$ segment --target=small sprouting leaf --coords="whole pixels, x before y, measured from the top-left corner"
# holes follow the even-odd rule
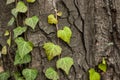
[[[105,72],[106,72],[107,68],[107,65],[105,59],[103,57],[102,64],[101,62],[98,66],[99,69]]]
[[[100,80],[100,74],[97,72],[92,68],[89,70],[89,79],[92,80]]]
[[[21,58],[22,58],[26,55],[31,51],[32,51],[33,47],[32,43],[30,42],[25,41],[22,37],[19,37],[15,39],[15,41],[18,47],[18,52]]]
[[[14,38],[16,38],[27,30],[27,27],[22,27],[20,26],[18,27],[13,30],[14,34]]]
[[[14,64],[15,65],[28,63],[31,61],[31,56],[29,54],[25,55],[22,59],[20,56],[17,50],[16,52]]]
[[[28,8],[27,7],[24,3],[23,1],[19,1],[17,4],[16,8],[17,12],[19,12],[23,13],[27,12]]]
[[[27,0],[28,3],[33,3],[37,0]]]
[[[9,36],[9,38],[7,39],[7,43],[10,47],[11,45],[11,36]]]
[[[39,20],[40,19],[36,16],[34,16],[30,18],[26,18],[25,20],[25,24],[29,26],[33,29],[35,29],[36,26]]]
[[[4,36],[9,36],[9,34],[10,34],[8,30],[6,30],[4,34]]]
[[[16,9],[17,8],[13,8],[11,11],[12,15],[16,18],[17,18],[18,12]]]
[[[63,70],[64,72],[65,70],[65,72],[68,76],[69,72],[69,71],[71,67],[74,63],[72,58],[70,57],[66,57],[62,58],[58,60],[56,66],[57,64],[57,68],[59,68]]]
[[[6,55],[7,53],[7,47],[5,46],[3,46],[2,50],[2,54]]]
[[[62,16],[62,12],[60,10],[58,13],[57,11],[57,16]]]
[[[57,35],[58,38],[62,38],[61,39],[69,44],[70,43],[70,39],[72,35],[72,32],[70,28],[66,26],[62,29],[64,30],[58,30]]]
[[[7,70],[7,72],[1,72],[0,75],[0,80],[8,80],[9,76],[10,78],[10,74]]]
[[[12,3],[16,1],[14,0],[7,0],[6,5],[7,3],[7,5]]]
[[[48,23],[51,24],[57,24],[58,22],[58,20],[53,16],[55,15],[51,14],[48,16]]]
[[[45,73],[45,75],[48,79],[57,80],[59,79],[59,76],[57,72],[51,67],[47,69]]]
[[[60,55],[62,50],[62,48],[58,45],[56,45],[50,42],[46,43],[45,43],[43,47],[45,50],[45,52],[47,56],[48,60],[50,60],[54,58],[56,56]]]
[[[22,75],[18,72],[14,72],[14,75],[13,73],[15,80],[24,80],[24,78],[20,76]]]
[[[8,23],[7,26],[12,26],[15,20],[15,18],[13,16]]]
[[[22,73],[26,80],[35,80],[37,76],[38,72],[36,69],[24,69],[22,72]]]

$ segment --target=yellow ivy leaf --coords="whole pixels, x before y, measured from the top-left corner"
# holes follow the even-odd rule
[[[51,24],[57,24],[58,22],[58,20],[53,16],[55,15],[51,14],[48,16],[48,23]]]
[[[7,47],[5,46],[3,46],[2,50],[2,54],[6,55],[7,53]]]

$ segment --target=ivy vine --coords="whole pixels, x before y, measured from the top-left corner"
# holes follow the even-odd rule
[[[13,37],[15,44],[16,42],[17,48],[14,61],[14,65],[20,65],[28,63],[32,60],[31,59],[30,53],[33,49],[34,45],[33,46],[32,42],[28,41],[22,37],[22,33],[23,34],[27,31],[28,27],[32,28],[34,30],[39,20],[39,19],[36,15],[30,16],[32,17],[27,16],[25,20],[22,22],[24,22],[23,25],[19,25],[18,16],[20,13],[25,14],[26,14],[29,8],[23,1],[11,0],[7,0],[6,5],[16,2],[16,7],[11,10],[11,14],[13,15],[9,21],[7,25],[8,26],[12,26],[15,22],[17,26],[13,30],[14,35],[12,36],[11,37],[11,32],[8,30],[5,31],[4,36],[7,36],[8,38],[7,43],[10,48],[12,39]],[[56,25],[57,32],[56,33],[58,38],[59,38],[68,44],[70,43],[70,38],[71,40],[72,33],[71,29],[67,26],[64,26],[63,30],[59,30],[58,23],[58,21],[57,16],[61,16],[62,14],[62,12],[57,12],[59,11],[55,10],[56,14],[55,15],[53,14],[48,15],[48,23],[52,25]],[[44,49],[47,57],[49,61],[53,59],[57,56],[60,56],[62,52],[62,47],[59,46],[59,42],[58,44],[55,44],[51,42],[46,42],[48,43],[44,43],[43,46]],[[35,80],[38,74],[38,71],[35,69],[31,69],[27,68],[22,70],[22,74],[21,72],[16,72],[12,73],[15,79],[16,80]],[[56,63],[56,68],[59,69],[63,70],[68,76],[70,69],[74,63],[73,59],[70,57],[62,57],[64,58],[59,58]],[[57,80],[59,79],[59,75],[57,71],[55,71],[55,69],[51,67],[50,66],[47,70],[46,68],[45,76],[49,79]],[[0,73],[0,80],[8,80],[11,74],[10,73],[12,72],[6,71],[8,72],[4,72]],[[6,44],[2,49],[2,54],[5,55],[6,55],[8,50],[6,49],[8,48]],[[33,3],[37,0],[25,0],[29,3]]]

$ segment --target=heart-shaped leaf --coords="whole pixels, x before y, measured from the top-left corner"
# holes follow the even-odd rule
[[[16,1],[14,0],[7,0],[6,5],[7,3],[7,5],[12,3]]]
[[[8,40],[7,38],[7,43],[9,46],[10,48],[11,44],[11,36],[9,36]]]
[[[24,78],[20,76],[22,75],[18,72],[14,72],[14,75],[13,73],[15,80],[24,80]]]
[[[25,41],[22,37],[19,37],[15,39],[15,41],[18,47],[18,52],[21,58],[23,59],[23,57],[29,53],[31,50],[32,52],[33,46],[31,42],[29,42]]]
[[[8,80],[9,76],[10,78],[10,74],[7,70],[7,72],[1,72],[0,75],[0,80]]]
[[[29,26],[33,29],[35,28],[39,20],[40,19],[36,16],[34,16],[30,18],[26,18],[25,20],[25,24]]]
[[[107,65],[105,59],[103,57],[102,64],[101,62],[98,66],[99,69],[105,72],[106,72],[107,68]]]
[[[27,12],[28,8],[27,7],[24,3],[23,1],[20,1],[17,3],[16,10],[18,12],[24,13]]]
[[[15,65],[28,63],[31,61],[31,56],[29,54],[25,55],[22,59],[20,56],[17,50],[16,52],[14,64]]]
[[[1,54],[2,54],[6,55],[7,53],[7,47],[5,46],[3,46]]]
[[[48,23],[51,24],[57,24],[58,22],[58,20],[53,16],[55,15],[51,14],[48,16]]]
[[[47,69],[45,73],[45,75],[48,79],[57,80],[59,79],[59,76],[57,72],[51,67]]]
[[[12,26],[15,20],[15,18],[13,16],[8,23],[7,26]]]
[[[100,80],[100,74],[97,72],[92,68],[89,70],[89,80]]]
[[[10,34],[8,30],[6,30],[4,34],[4,36],[9,36],[9,34]]]
[[[33,3],[37,0],[27,0],[28,3]]]
[[[66,26],[62,29],[64,30],[58,30],[57,35],[58,38],[62,38],[61,39],[69,44],[70,43],[70,39],[72,35],[72,32],[70,28]]]
[[[20,26],[18,27],[13,30],[14,34],[14,38],[16,38],[27,30],[27,27],[22,27]]]
[[[58,45],[56,45],[50,42],[46,43],[45,43],[43,47],[45,50],[48,60],[50,60],[54,58],[56,56],[60,55],[62,50],[62,48]]]
[[[38,71],[35,69],[24,69],[22,72],[22,73],[24,76],[26,80],[35,80],[36,76],[37,78]]]
[[[57,68],[59,68],[63,70],[64,72],[65,70],[65,72],[68,76],[69,72],[69,71],[71,67],[74,63],[72,58],[70,57],[66,57],[62,58],[58,60],[56,66],[57,64]]]
[[[12,15],[16,18],[17,18],[18,12],[16,9],[17,8],[13,8],[11,11]]]

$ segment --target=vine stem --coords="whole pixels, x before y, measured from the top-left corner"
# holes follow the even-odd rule
[[[17,27],[19,26],[18,19],[18,17],[14,18],[16,19],[16,23]],[[16,0],[15,0],[15,4],[16,6],[18,1]]]

